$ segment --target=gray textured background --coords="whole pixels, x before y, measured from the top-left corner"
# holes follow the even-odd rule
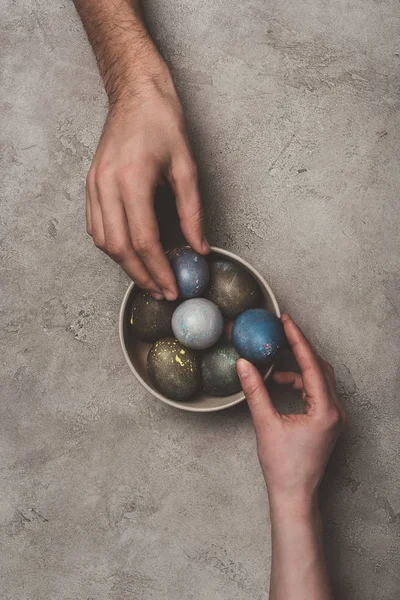
[[[106,112],[106,100],[92,54],[70,0],[3,0],[0,7],[1,99],[0,124],[1,165],[1,298],[0,509],[0,596],[2,600],[266,600],[270,562],[269,527],[266,497],[256,458],[251,423],[245,406],[213,416],[186,415],[160,405],[140,389],[124,362],[117,335],[118,306],[129,281],[118,267],[93,247],[84,227],[84,181]],[[202,0],[148,1],[148,16],[155,38],[172,67],[186,110],[200,167],[211,241],[249,259],[269,280],[283,308],[290,311],[336,369],[349,420],[349,430],[337,448],[323,490],[327,545],[337,598],[341,600],[397,600],[400,596],[399,382],[396,378],[399,331],[399,122],[400,12],[395,0],[269,0]],[[284,411],[291,398],[272,389]]]

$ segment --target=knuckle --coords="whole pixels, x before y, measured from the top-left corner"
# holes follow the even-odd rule
[[[107,254],[117,262],[122,261],[126,257],[127,251],[126,245],[116,240],[114,241],[109,241],[106,248]]]
[[[127,186],[132,182],[133,175],[134,171],[133,165],[128,164],[118,170],[118,179],[122,185]]]
[[[197,181],[197,168],[192,158],[186,158],[180,160],[176,162],[172,169],[172,173],[174,180]]]
[[[204,218],[204,211],[202,206],[201,205],[190,215],[189,220],[192,224],[201,224]]]
[[[201,205],[194,210],[194,212],[184,211],[180,219],[182,227],[186,227],[190,226],[194,230],[201,232],[203,227],[204,215],[204,211]]]
[[[148,256],[152,251],[156,243],[152,240],[144,238],[139,238],[135,240],[133,240],[133,246],[136,252],[141,256]]]
[[[93,233],[92,236],[93,242],[95,246],[99,249],[106,252],[105,241],[103,237]]]
[[[331,407],[328,411],[325,418],[327,427],[330,429],[337,427],[341,422],[341,416],[339,410],[335,407]]]
[[[110,163],[103,161],[105,162],[101,162],[96,166],[95,175],[95,180],[97,184],[97,185],[101,185],[105,182],[109,180],[112,175],[112,168]]]
[[[249,382],[244,390],[246,395],[247,396],[256,400],[261,398],[264,392],[263,388],[260,384],[252,382]]]
[[[146,161],[139,160],[134,162],[130,162],[127,164],[119,168],[117,177],[120,184],[125,187],[128,187],[144,173],[146,164]]]

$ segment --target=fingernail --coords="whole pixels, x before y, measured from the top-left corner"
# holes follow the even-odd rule
[[[167,289],[163,289],[163,292],[166,299],[170,301],[175,300],[177,297],[177,293]]]
[[[154,292],[153,294],[152,292],[152,297],[158,301],[163,300],[164,296],[160,293],[158,293]]]
[[[243,359],[239,359],[236,363],[237,371],[240,378],[242,379],[246,378],[249,372],[248,365],[247,361]]]
[[[204,234],[203,234],[201,242],[202,251],[206,253],[210,251],[210,246]]]
[[[284,322],[292,318],[290,316],[288,313],[283,313],[281,316],[281,321]]]

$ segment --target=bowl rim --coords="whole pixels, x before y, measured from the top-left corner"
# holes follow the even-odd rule
[[[244,401],[245,397],[244,393],[238,398],[222,406],[218,406],[209,408],[191,406],[171,400],[150,386],[141,376],[131,361],[126,346],[124,336],[124,319],[126,306],[134,287],[138,286],[132,281],[126,290],[121,305],[119,315],[119,334],[121,347],[127,363],[136,378],[142,385],[152,396],[173,407],[187,412],[204,413],[216,412],[230,408]],[[215,246],[211,246],[210,251],[232,259],[241,264],[256,277],[256,278],[265,288],[268,293],[275,310],[276,315],[280,318],[281,314],[279,306],[275,296],[271,288],[262,275],[250,264],[246,260],[227,250]],[[266,372],[263,378],[265,382],[270,376],[274,367],[274,362]]]

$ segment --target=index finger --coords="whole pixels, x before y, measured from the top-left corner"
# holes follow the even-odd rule
[[[284,314],[281,318],[285,331],[286,336],[289,344],[302,372],[303,383],[305,392],[310,399],[315,399],[318,404],[328,401],[328,397],[326,384],[317,355],[312,347],[300,329],[288,315]]]
[[[121,184],[121,193],[127,218],[131,240],[134,249],[141,258],[152,278],[168,300],[174,300],[178,294],[175,279],[171,267],[160,242],[158,225],[154,209],[154,193],[157,182],[157,174],[153,171],[143,171],[135,177],[134,174]]]

